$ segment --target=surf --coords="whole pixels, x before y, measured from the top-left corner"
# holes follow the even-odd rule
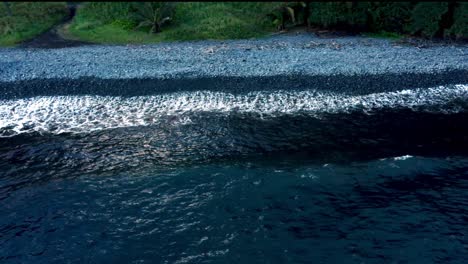
[[[265,118],[272,118],[288,115],[303,115],[319,118],[326,114],[335,114],[357,112],[370,113],[384,109],[410,109],[414,111],[432,112],[444,114],[463,112],[468,108],[468,85],[463,84],[427,88],[407,89],[391,92],[373,93],[362,95],[351,95],[313,90],[300,90],[255,91],[239,94],[211,91],[179,92],[147,96],[136,96],[132,97],[87,95],[61,96],[44,96],[0,101],[0,137],[11,137],[19,134],[36,132],[56,134],[67,133],[84,133],[109,129],[142,126],[150,126],[171,119],[173,124],[185,124],[191,121],[193,115],[202,115],[206,113],[214,113],[226,115],[235,114],[255,114]]]

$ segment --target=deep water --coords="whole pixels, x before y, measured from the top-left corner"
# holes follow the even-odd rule
[[[468,255],[468,89],[465,84],[369,94],[340,94],[306,90],[261,91],[232,94],[228,92],[199,91],[130,97],[106,96],[44,96],[0,101],[0,262],[5,263],[426,263],[466,263]]]

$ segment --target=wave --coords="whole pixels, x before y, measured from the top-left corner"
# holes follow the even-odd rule
[[[308,115],[319,118],[324,114],[331,114],[348,113],[357,111],[370,114],[381,109],[397,109],[402,108],[423,111],[442,113],[455,113],[467,110],[468,92],[468,85],[460,85],[442,86],[363,95],[347,95],[313,90],[299,91],[280,90],[276,91],[258,91],[241,94],[208,91],[182,92],[149,96],[122,97],[108,96],[45,96],[22,99],[0,101],[0,137],[9,137],[24,133],[36,132],[57,134],[64,133],[81,133],[123,127],[148,126],[169,120],[173,124],[186,124],[191,122],[191,116],[204,113],[238,114],[251,113],[256,114],[263,118],[291,115]]]

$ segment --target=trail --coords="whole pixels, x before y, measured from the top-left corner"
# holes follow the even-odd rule
[[[75,15],[78,4],[74,3],[69,3],[67,7],[68,7],[69,11],[69,15],[59,24],[54,26],[54,27],[40,35],[30,40],[28,40],[17,46],[23,48],[37,48],[52,49],[81,46],[90,44],[92,43],[72,39],[64,38],[61,31],[65,30],[70,24]]]

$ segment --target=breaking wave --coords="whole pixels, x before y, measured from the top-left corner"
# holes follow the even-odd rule
[[[124,97],[102,96],[46,96],[21,99],[0,101],[0,137],[9,137],[24,133],[36,132],[57,134],[64,133],[80,133],[122,127],[149,126],[169,120],[171,124],[186,124],[191,122],[191,117],[205,113],[238,114],[245,114],[252,113],[264,118],[299,114],[319,118],[324,114],[334,114],[356,112],[370,113],[383,109],[409,109],[417,111],[444,113],[455,113],[467,110],[468,92],[468,85],[453,85],[380,93],[376,93],[364,95],[350,95],[320,92],[312,90],[302,91],[259,91],[242,94],[233,94],[225,92],[200,91],[194,92],[185,92],[148,96]]]

